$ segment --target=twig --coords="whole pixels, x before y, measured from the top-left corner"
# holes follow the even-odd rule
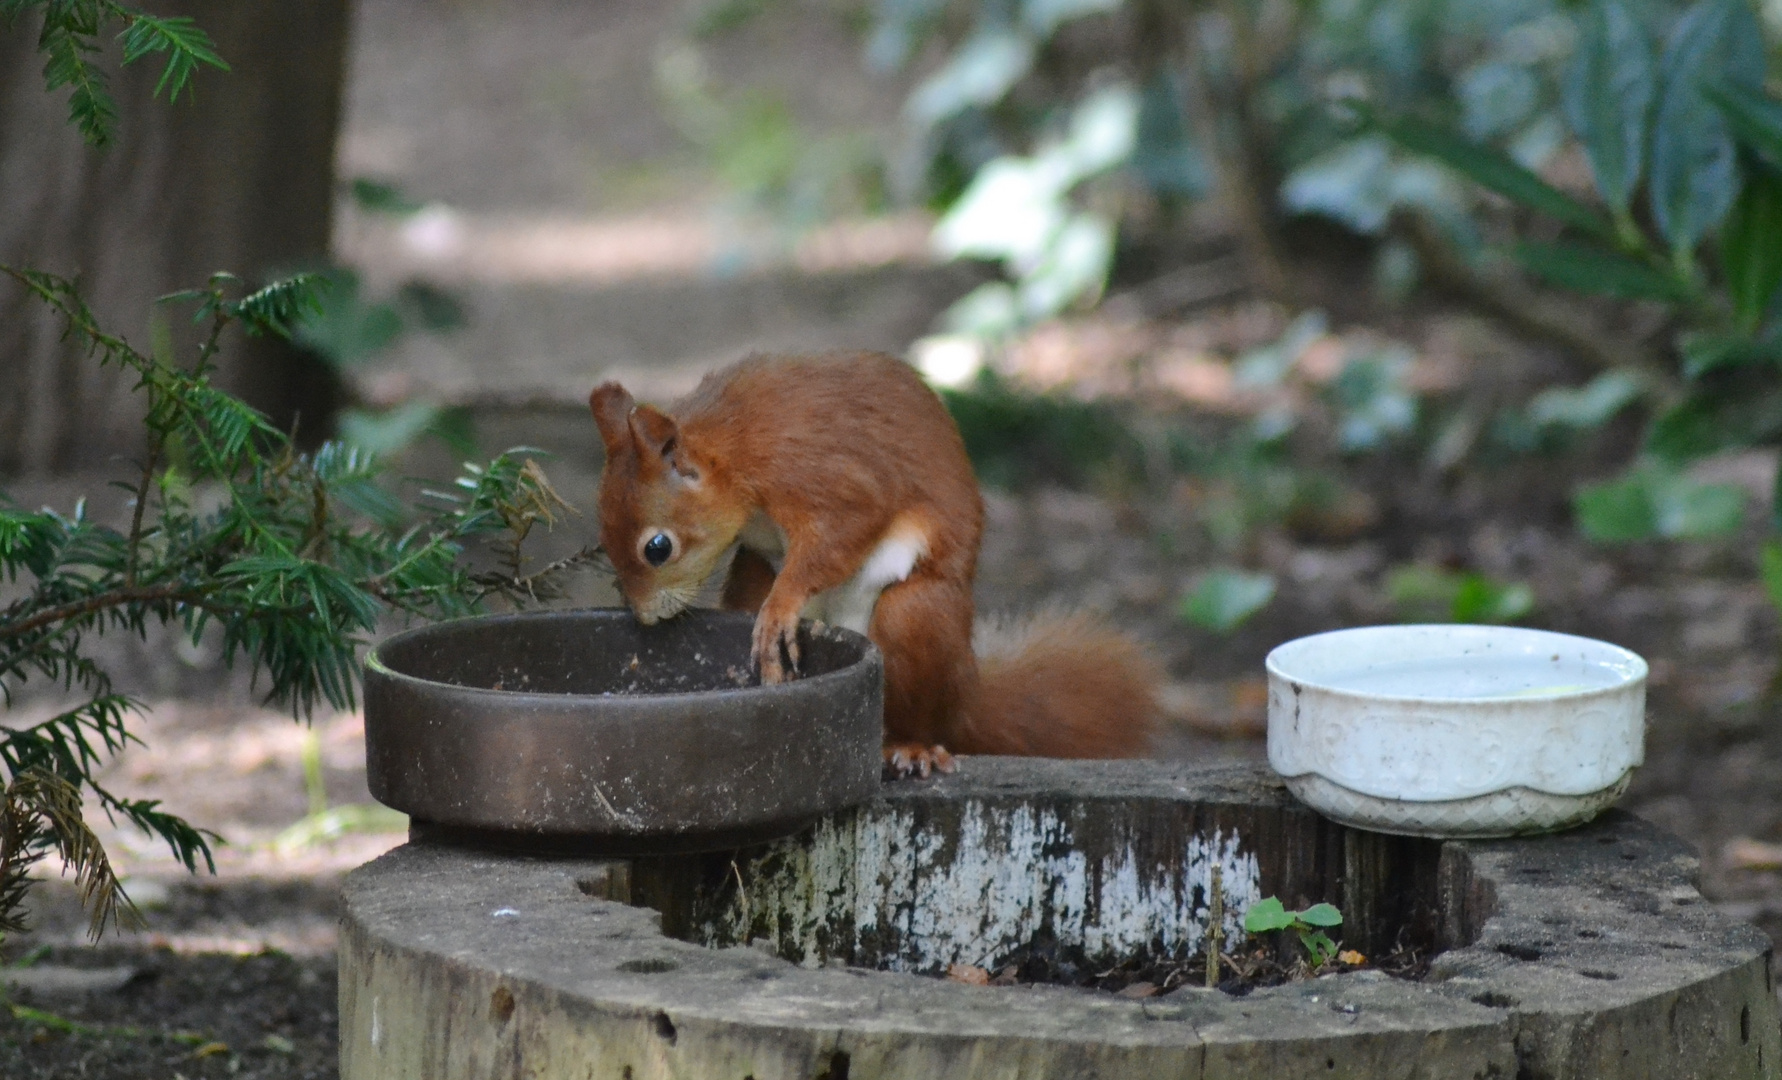
[[[1211,868],[1208,941],[1206,975],[1206,985],[1210,990],[1217,987],[1224,933],[1223,928],[1224,912],[1221,865],[1215,861]]]
[[[136,579],[144,509],[163,442],[158,439],[151,445],[149,455],[142,468],[142,474],[136,493],[129,536],[124,583],[127,588],[136,586]],[[152,386],[150,390],[152,411],[153,391]]]
[[[17,637],[47,625],[76,618],[112,607],[135,603],[148,603],[168,599],[193,597],[184,584],[171,582],[149,587],[124,587],[39,611],[35,615],[12,623],[0,624],[0,639]]]

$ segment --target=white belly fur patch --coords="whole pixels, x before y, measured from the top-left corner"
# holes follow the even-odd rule
[[[801,616],[865,634],[882,590],[907,578],[919,560],[928,554],[928,539],[920,523],[906,516],[894,520],[851,580],[811,598],[801,612]],[[773,522],[757,512],[738,536],[740,545],[766,557],[777,573],[783,566],[786,544],[785,533]]]
[[[907,578],[918,561],[928,553],[927,536],[915,522],[899,519],[888,529],[853,578],[844,584],[811,598],[802,615],[865,634],[880,596],[884,589]]]

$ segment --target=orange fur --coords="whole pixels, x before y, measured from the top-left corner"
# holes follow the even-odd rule
[[[942,403],[906,363],[881,353],[752,357],[712,374],[667,412],[636,403],[617,383],[596,388],[589,400],[607,452],[600,499],[601,535],[626,601],[646,623],[673,615],[690,603],[736,545],[723,595],[724,606],[758,611],[753,647],[764,681],[779,681],[797,669],[795,624],[806,603],[866,572],[889,573],[865,628],[886,658],[885,726],[888,761],[949,768],[946,751],[1073,757],[1129,756],[1144,753],[1156,715],[1157,670],[1137,644],[1080,615],[1034,622],[1014,655],[991,654],[981,669],[972,649],[972,586],[982,528],[982,501],[959,432]],[[673,552],[660,566],[646,559],[646,545],[660,533]],[[769,559],[784,555],[776,574]]]

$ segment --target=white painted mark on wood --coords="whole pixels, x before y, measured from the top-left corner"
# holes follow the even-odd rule
[[[1092,862],[1074,841],[1070,823],[1046,808],[971,803],[964,806],[956,834],[894,807],[871,809],[820,824],[809,843],[787,840],[740,871],[747,884],[749,916],[734,902],[705,923],[703,938],[713,946],[744,940],[752,926],[769,930],[777,951],[815,967],[834,954],[896,971],[934,971],[956,962],[992,968],[1044,930],[1066,949],[1081,949],[1088,958],[1154,954],[1191,955],[1199,950],[1206,935],[1212,866],[1221,866],[1226,941],[1242,941],[1241,913],[1260,897],[1258,863],[1234,834],[1192,835],[1179,852],[1144,858],[1139,836],[1129,835]]]

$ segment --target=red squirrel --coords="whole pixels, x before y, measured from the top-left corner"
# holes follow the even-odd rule
[[[983,501],[959,431],[940,399],[905,361],[881,353],[752,356],[710,375],[666,412],[638,403],[616,382],[597,386],[589,400],[606,452],[599,499],[600,533],[626,604],[648,625],[689,607],[721,571],[723,608],[756,611],[752,651],[763,683],[792,678],[799,660],[795,630],[801,613],[864,632],[880,648],[885,664],[884,752],[888,770],[901,775],[952,770],[951,752],[1060,757],[1125,757],[1145,753],[1156,718],[1158,669],[1138,644],[1085,615],[1037,618],[983,658],[973,654],[973,584],[983,524]]]

